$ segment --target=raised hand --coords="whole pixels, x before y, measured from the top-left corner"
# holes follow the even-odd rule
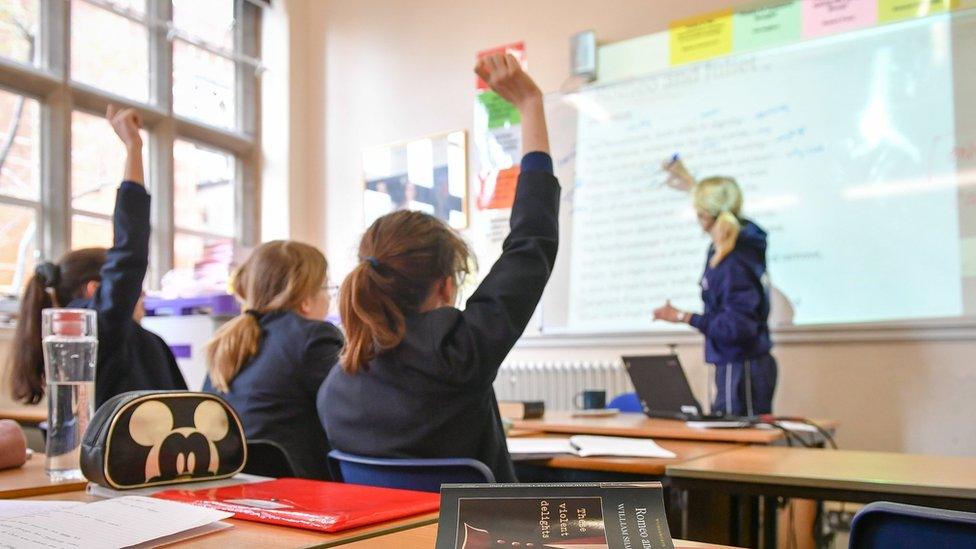
[[[523,71],[519,63],[513,55],[497,53],[485,56],[478,60],[475,71],[489,86],[503,98],[521,110],[529,103],[536,101],[541,102],[542,94],[539,88],[529,75]]]
[[[110,123],[116,133],[129,150],[142,147],[142,142],[140,131],[142,127],[141,118],[135,109],[130,108],[118,109],[114,105],[109,104],[106,111],[106,118]]]

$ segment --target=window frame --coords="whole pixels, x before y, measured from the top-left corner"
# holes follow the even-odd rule
[[[235,218],[233,240],[237,246],[249,247],[259,242],[260,130],[260,35],[262,4],[251,0],[233,0],[235,17],[238,23],[234,31],[234,51],[230,52],[199,42],[191,44],[235,62],[236,130],[218,127],[174,113],[172,90],[173,60],[173,39],[187,40],[177,31],[171,41],[172,0],[146,0],[146,11],[142,18],[115,8],[110,0],[38,0],[39,28],[34,63],[30,65],[0,57],[0,88],[38,101],[40,124],[40,202],[0,195],[0,203],[35,207],[38,211],[36,248],[40,258],[55,259],[71,249],[72,216],[76,213],[71,203],[71,120],[74,112],[103,113],[109,103],[133,108],[141,115],[148,134],[146,176],[152,187],[152,223],[150,287],[157,288],[162,274],[173,268],[175,235],[173,147],[176,139],[187,140],[233,155],[236,159],[235,180]],[[71,2],[83,2],[145,24],[148,30],[149,66],[149,103],[138,102],[71,79]],[[99,214],[78,210],[79,214],[103,218]]]

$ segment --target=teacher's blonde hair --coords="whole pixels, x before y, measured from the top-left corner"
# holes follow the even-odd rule
[[[711,229],[715,251],[710,261],[710,265],[713,269],[733,251],[741,228],[740,217],[743,200],[742,193],[735,179],[722,176],[705,178],[696,184],[693,191],[693,199],[695,208],[713,218],[716,225]]]

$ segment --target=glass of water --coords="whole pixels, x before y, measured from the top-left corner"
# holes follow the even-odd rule
[[[95,310],[82,309],[51,308],[42,310],[42,337],[48,400],[48,425],[46,447],[46,472],[54,480],[83,478],[80,469],[80,448],[84,433],[94,413],[95,393],[94,389],[97,348],[97,322]]]

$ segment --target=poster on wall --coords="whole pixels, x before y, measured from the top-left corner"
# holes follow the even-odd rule
[[[375,147],[364,150],[362,160],[364,188],[364,219],[366,227],[385,214],[400,210],[412,210],[425,212],[445,221],[454,229],[465,229],[468,225],[467,192],[466,178],[467,173],[466,132],[459,130],[398,143]]]
[[[473,129],[475,150],[478,157],[478,173],[477,207],[481,210],[506,210],[512,208],[519,171],[519,157],[521,149],[521,120],[517,109],[489,88],[483,80],[477,77]],[[478,60],[488,55],[502,52],[512,54],[525,69],[526,65],[524,42],[518,42],[477,52]]]

